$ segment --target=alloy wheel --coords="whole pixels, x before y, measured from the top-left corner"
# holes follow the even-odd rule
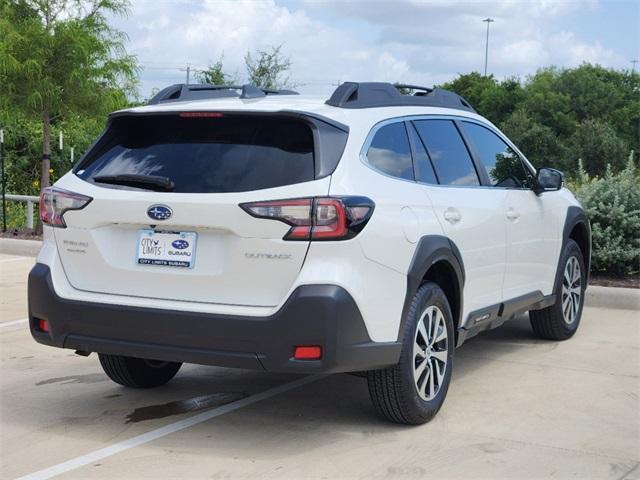
[[[447,366],[449,344],[446,323],[442,312],[437,306],[429,306],[422,315],[417,326],[413,345],[414,381],[419,396],[424,400],[432,400],[437,394],[443,383]]]
[[[582,279],[580,266],[577,257],[573,256],[568,259],[565,267],[562,286],[562,309],[564,321],[568,324],[573,324],[576,320],[578,315],[582,292]]]

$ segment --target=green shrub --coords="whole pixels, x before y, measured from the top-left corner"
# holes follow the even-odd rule
[[[7,206],[6,210],[7,216],[7,230],[20,229],[25,229],[27,225],[26,215],[27,211],[27,207],[25,202],[16,202],[7,200]],[[34,212],[34,221],[33,225],[35,226],[38,218],[38,204],[33,204]],[[2,226],[2,216],[1,205],[0,208],[0,230]]]
[[[640,270],[640,173],[634,163],[632,151],[625,169],[615,175],[609,166],[603,178],[589,178],[582,169],[576,183],[570,184],[586,211],[591,223],[593,247],[592,252],[592,272],[616,275],[636,275]]]

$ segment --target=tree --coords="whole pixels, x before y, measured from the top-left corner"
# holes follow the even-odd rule
[[[477,107],[480,112],[494,123],[498,125],[505,121],[516,109],[523,99],[525,95],[524,90],[517,78],[508,78],[486,89]]]
[[[591,175],[603,176],[607,170],[608,164],[615,173],[625,167],[625,158],[629,151],[624,141],[618,137],[615,131],[609,124],[599,120],[586,120],[581,122],[572,136],[568,141],[575,171],[578,159],[582,159],[585,171]]]
[[[521,106],[535,122],[550,128],[560,137],[567,137],[572,133],[578,122],[571,108],[571,95],[559,86],[558,78],[562,71],[553,67],[538,70],[536,74],[528,78],[525,84],[525,95]]]
[[[577,159],[583,157],[586,171],[592,175],[602,175],[609,163],[615,172],[623,168],[623,160],[630,149],[640,150],[640,137],[637,132],[640,121],[640,77],[637,73],[603,68],[598,65],[584,64],[576,68],[566,69],[552,67],[542,68],[523,82],[516,78],[507,79],[499,82],[491,76],[486,77],[476,72],[461,75],[442,87],[454,91],[469,100],[476,110],[501,128],[527,156],[537,166],[552,166],[572,175],[577,173]]]
[[[245,57],[245,63],[250,83],[261,88],[278,90],[284,88],[292,88],[295,86],[290,81],[288,73],[292,65],[290,59],[281,54],[282,45],[275,47],[271,47],[270,51],[257,50],[255,59],[249,51]]]
[[[467,74],[462,74],[452,81],[441,85],[441,88],[455,92],[463,97],[477,109],[482,102],[487,91],[495,87],[497,83],[493,75],[485,76],[477,72],[472,72]]]
[[[109,26],[105,14],[126,14],[127,0],[0,0],[0,80],[6,101],[23,111],[27,117],[37,117],[42,126],[42,158],[39,188],[49,186],[52,125],[72,114],[87,112],[104,114],[127,104],[127,94],[134,94],[137,80],[137,65],[134,57],[127,55],[123,45],[125,35]]]
[[[217,62],[209,66],[207,70],[199,71],[196,74],[196,78],[202,83],[217,85],[232,85],[237,83],[236,78],[224,72],[223,65],[223,55],[221,55]]]
[[[456,92],[467,100],[481,114],[497,125],[505,120],[517,107],[525,94],[518,78],[510,78],[498,83],[493,76],[484,76],[477,72],[472,72],[460,76],[451,82],[444,84],[442,88]]]
[[[519,109],[512,113],[500,126],[502,130],[518,147],[536,167],[551,167],[566,171],[566,166],[564,162],[565,156],[565,149],[556,134],[551,128],[536,122],[523,110]]]

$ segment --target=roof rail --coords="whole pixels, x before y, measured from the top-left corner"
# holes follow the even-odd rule
[[[175,84],[161,90],[148,101],[148,105],[152,105],[171,102],[237,97],[243,99],[253,99],[275,94],[282,95],[297,95],[297,92],[290,90],[280,90],[266,89],[247,84],[241,86],[237,85],[190,84]]]
[[[385,82],[345,82],[336,88],[332,95],[325,103],[329,105],[341,108],[353,108],[351,109],[397,106],[428,106],[458,109],[475,112],[472,106],[462,97],[452,92],[438,88],[432,88],[413,85],[384,83]],[[402,93],[409,90],[409,94]]]

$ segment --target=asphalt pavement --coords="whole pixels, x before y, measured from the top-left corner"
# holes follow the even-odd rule
[[[249,478],[307,479],[362,478],[406,479],[420,478],[575,478],[640,479],[640,311],[586,306],[579,332],[568,342],[541,341],[533,336],[526,315],[467,342],[455,354],[453,379],[445,405],[433,422],[419,427],[394,426],[378,417],[370,403],[365,379],[350,375],[306,377],[191,365],[185,365],[173,381],[155,390],[131,390],[114,384],[102,373],[96,354],[84,359],[71,351],[41,346],[31,339],[26,321],[26,279],[34,258],[0,254],[0,478],[149,479],[178,478],[204,479]]]

